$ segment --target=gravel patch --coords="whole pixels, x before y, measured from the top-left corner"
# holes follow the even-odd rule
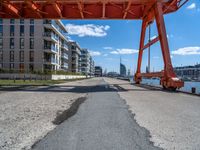
[[[89,89],[95,85],[100,81],[96,78],[79,81],[71,82],[59,84],[55,86],[45,87],[34,87],[25,89],[0,92],[0,149],[9,150],[30,149],[32,144],[45,136],[49,131],[54,129],[56,126],[53,122],[58,114],[63,112],[69,109],[72,103],[77,99],[81,97],[85,97]],[[81,92],[79,93],[79,89]]]

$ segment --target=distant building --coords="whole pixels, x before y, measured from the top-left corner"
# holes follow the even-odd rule
[[[81,62],[80,58],[81,60],[81,49],[77,42],[71,41],[69,42],[68,43],[69,51],[68,55],[69,53],[69,70],[70,72],[79,73],[81,72],[81,65],[80,60]]]
[[[120,63],[120,76],[126,76],[126,68],[124,64]]]
[[[49,20],[27,19],[0,19],[0,69],[8,70],[12,70],[18,72],[23,72],[42,71],[49,70],[54,71],[59,70],[63,70],[68,71],[68,48],[67,44],[68,40],[65,35],[66,35],[67,31],[65,27],[60,20]]]
[[[199,80],[200,82],[200,64],[196,64],[198,65],[191,66],[175,67],[174,70],[176,72],[177,76],[182,78],[189,79]]]
[[[127,75],[130,76],[131,74],[130,69],[128,69],[128,71]]]
[[[116,72],[108,72],[107,75],[109,77],[119,77],[119,74]]]
[[[90,55],[87,49],[81,49],[80,62],[80,71],[85,75],[89,75],[90,73]]]
[[[90,69],[89,74],[90,76],[94,76],[95,72],[95,65],[94,61],[90,55]]]
[[[98,66],[95,66],[95,76],[99,77],[102,76],[102,67]]]

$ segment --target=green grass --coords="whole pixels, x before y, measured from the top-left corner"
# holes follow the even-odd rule
[[[0,86],[11,86],[26,85],[41,86],[41,85],[45,86],[57,84],[71,81],[82,80],[80,79],[70,79],[66,80],[24,80],[26,81],[22,80],[14,80],[16,81],[12,80],[0,80]]]

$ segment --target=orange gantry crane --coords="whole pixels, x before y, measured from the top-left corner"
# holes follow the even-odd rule
[[[165,26],[164,18],[164,14],[165,14],[177,11],[180,7],[184,5],[188,0],[0,0],[0,18],[24,18],[45,19],[43,18],[52,19],[138,19],[142,20],[142,24],[140,41],[137,71],[134,77],[136,82],[136,83],[140,83],[143,77],[157,77],[161,78],[160,83],[164,88],[172,89],[183,88],[184,82],[177,78],[172,66],[166,31]],[[164,67],[163,71],[159,72],[145,73],[141,73],[141,66],[143,51],[158,41],[160,42],[163,59],[164,63]],[[155,20],[157,28],[158,31],[158,35],[155,39],[151,40],[146,44],[144,42],[145,38],[146,28]]]

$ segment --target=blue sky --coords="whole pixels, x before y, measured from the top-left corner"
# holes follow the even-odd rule
[[[119,67],[120,55],[123,62],[129,70],[130,68],[132,74],[136,69],[139,43],[141,27],[141,21],[135,20],[68,20],[62,20],[66,26],[69,32],[68,34],[71,40],[77,41],[82,48],[86,48],[90,50],[93,57],[95,61],[95,65],[99,65],[108,71],[119,71]],[[165,20],[169,44],[170,49],[171,53],[172,62],[174,66],[189,65],[193,65],[200,62],[200,4],[198,0],[191,0],[186,4],[179,10],[177,12],[165,15]],[[163,64],[161,52],[159,42],[151,47],[151,71],[158,71],[163,68]],[[142,71],[144,71],[147,64],[147,50],[144,52],[142,64]],[[154,22],[152,26],[151,36],[152,38],[157,35],[157,30]]]

